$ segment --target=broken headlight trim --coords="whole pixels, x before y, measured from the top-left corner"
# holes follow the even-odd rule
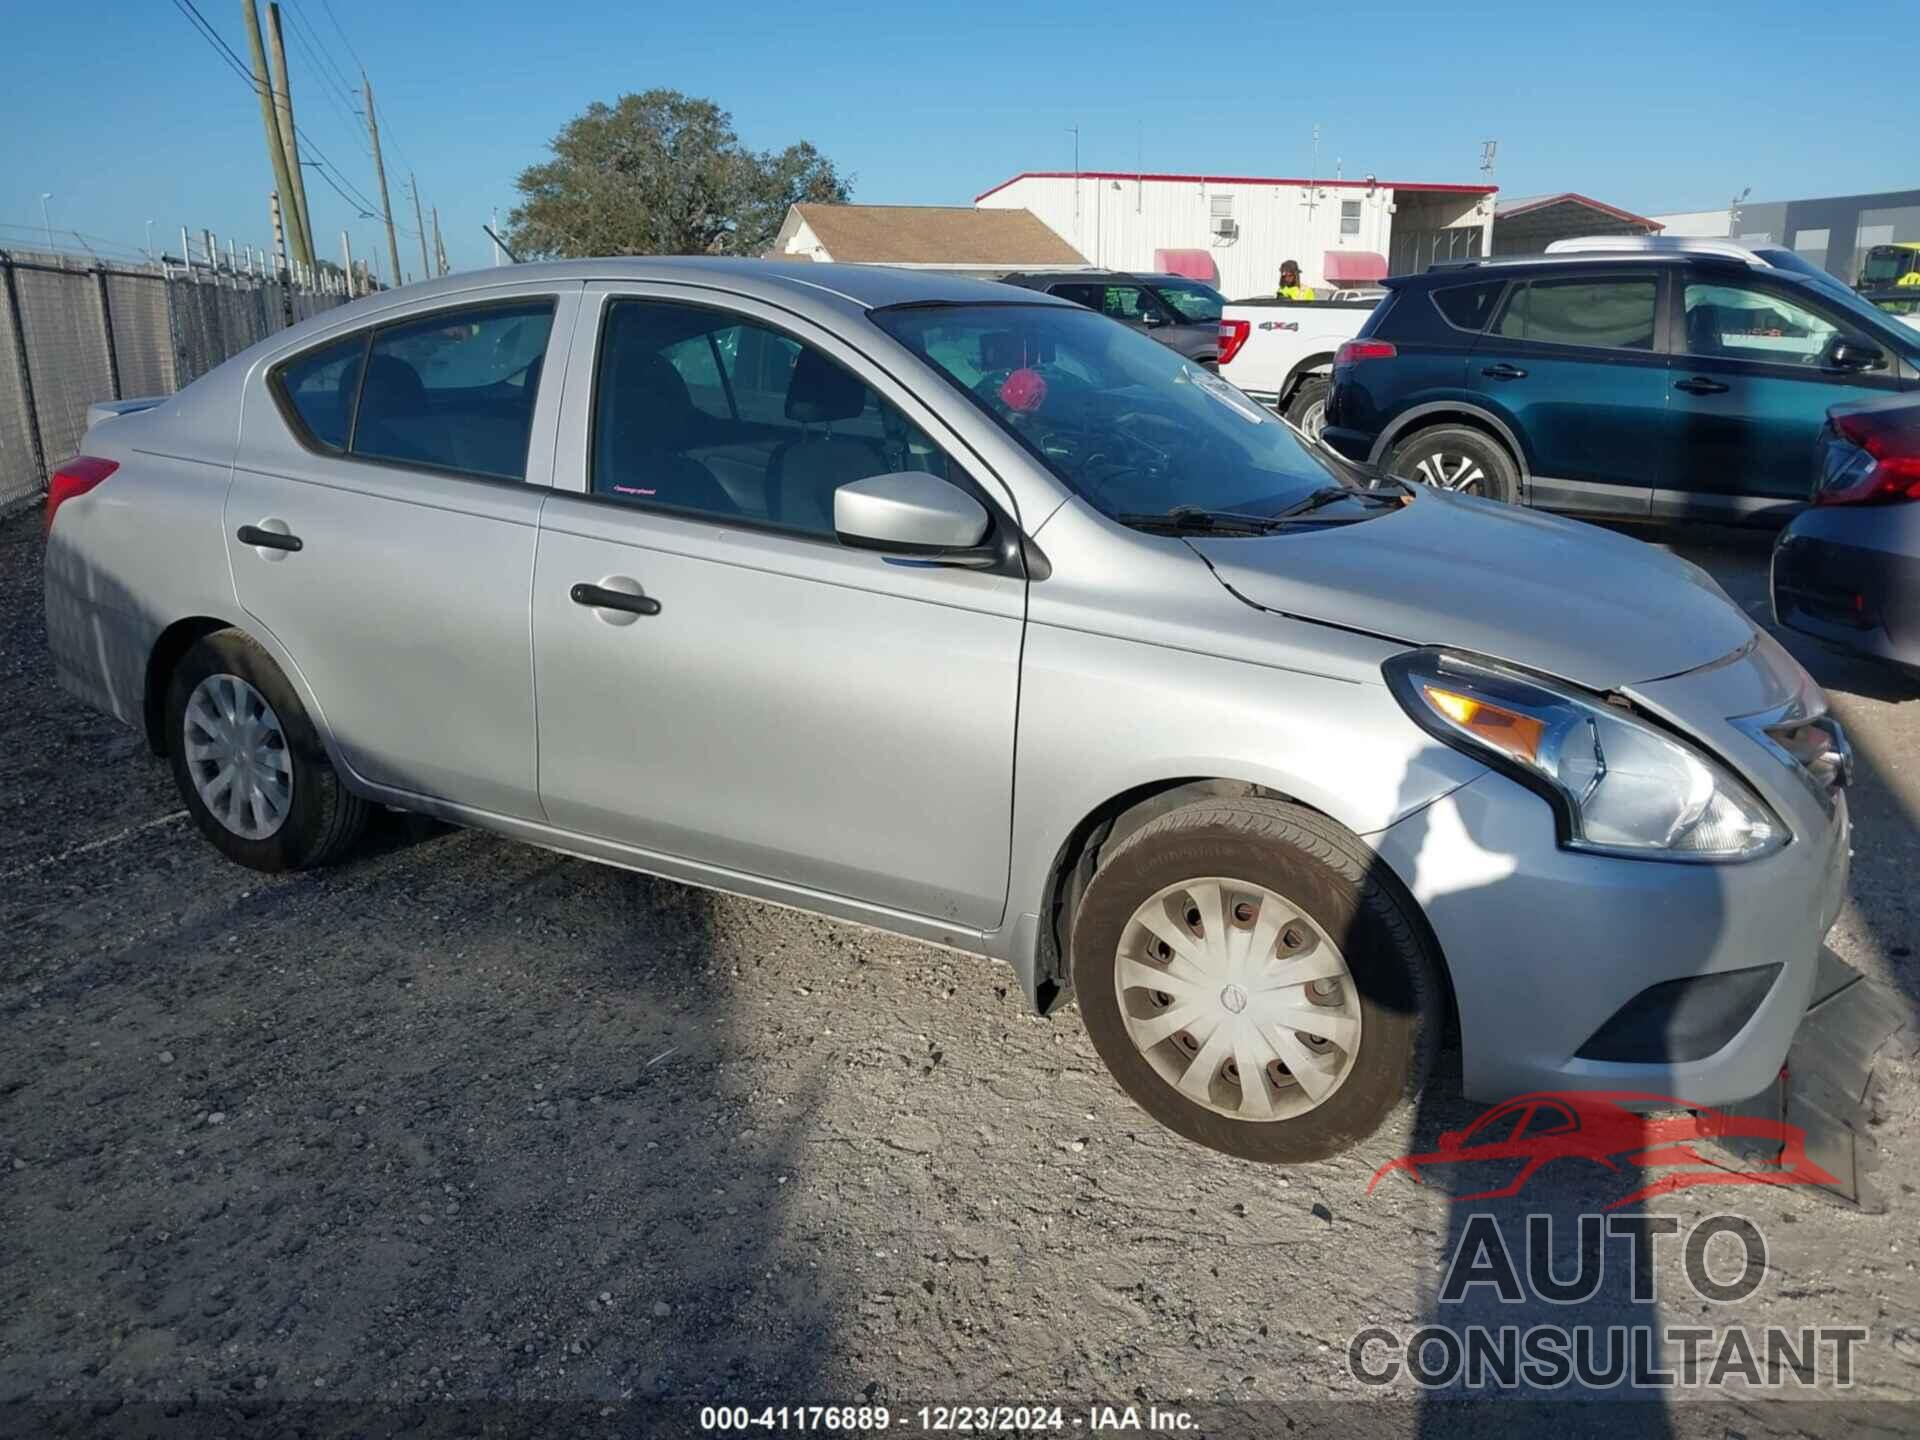
[[[1476,657],[1429,649],[1396,654],[1382,668],[1389,687],[1410,717],[1433,737],[1512,777],[1545,798],[1555,814],[1558,841],[1563,848],[1627,858],[1698,863],[1734,863],[1770,854],[1789,842],[1788,828],[1757,794],[1716,759],[1679,736],[1596,696]]]

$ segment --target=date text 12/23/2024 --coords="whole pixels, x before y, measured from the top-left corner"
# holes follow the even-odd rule
[[[897,1429],[905,1434],[983,1433],[987,1434],[1074,1433],[1097,1435],[1128,1433],[1180,1433],[1194,1430],[1196,1418],[1182,1410],[1149,1405],[1092,1405],[1081,1414],[1057,1405],[936,1405],[894,1409],[883,1404],[785,1406],[702,1406],[699,1418],[701,1430],[711,1433],[770,1431],[870,1434]]]

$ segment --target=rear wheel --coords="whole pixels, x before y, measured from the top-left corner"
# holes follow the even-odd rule
[[[369,805],[342,785],[299,698],[271,657],[243,632],[229,628],[204,637],[184,655],[171,676],[166,706],[166,738],[177,787],[200,832],[230,859],[254,869],[273,872],[328,863],[346,855],[365,827]]]
[[[1318,438],[1325,426],[1327,401],[1330,388],[1330,378],[1325,376],[1311,375],[1301,381],[1286,411],[1286,418],[1311,437]]]
[[[1384,463],[1386,472],[1400,479],[1507,503],[1516,503],[1519,497],[1518,469],[1504,447],[1482,431],[1464,425],[1439,425],[1420,430],[1395,444]]]
[[[1298,1164],[1342,1152],[1366,1137],[1425,1080],[1440,1033],[1443,1001],[1438,965],[1398,888],[1359,841],[1321,815],[1277,801],[1201,801],[1149,822],[1104,857],[1076,912],[1072,938],[1074,986],[1091,1039],[1120,1086],[1154,1118],[1189,1140],[1249,1160]]]

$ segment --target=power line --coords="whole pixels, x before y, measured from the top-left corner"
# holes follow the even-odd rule
[[[334,110],[357,135],[362,129],[362,124],[350,94],[333,75],[329,68],[331,62],[324,60],[301,30],[302,21],[297,10],[287,11],[297,22],[289,31],[312,66],[321,84],[322,91]]]
[[[307,132],[295,121],[294,130],[299,147],[314,158],[316,169],[332,187],[359,210],[378,213],[375,207],[349,178],[344,170],[332,161],[312,143]],[[238,56],[198,10],[192,0],[173,0],[174,5],[195,27],[241,80],[250,91],[258,95],[261,89],[250,69],[241,63]]]
[[[328,15],[354,63],[364,71],[364,63],[352,45],[338,19],[329,0],[321,0]]]
[[[343,95],[351,94],[353,88],[350,77],[335,61],[330,51],[300,7],[297,0],[288,0],[289,12],[295,20],[297,27],[305,30],[307,36],[313,43],[314,49],[324,61],[334,83]]]
[[[375,105],[384,138],[389,142],[397,155],[410,170],[414,168],[411,158],[392,129],[389,113],[375,101]],[[331,0],[321,0],[329,18],[355,64],[364,72],[366,67],[352,44],[332,7]]]
[[[257,87],[250,69],[243,64],[237,55],[198,10],[191,0],[173,0],[174,5],[215,49],[216,53],[247,85],[257,93]]]

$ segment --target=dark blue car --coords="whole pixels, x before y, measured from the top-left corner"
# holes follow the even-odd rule
[[[1325,437],[1339,452],[1400,477],[1545,509],[1612,518],[1780,522],[1809,501],[1813,445],[1831,405],[1920,388],[1920,334],[1822,277],[1774,264],[1728,243],[1704,247],[1598,251],[1452,264],[1386,282],[1390,293],[1336,360]]]

